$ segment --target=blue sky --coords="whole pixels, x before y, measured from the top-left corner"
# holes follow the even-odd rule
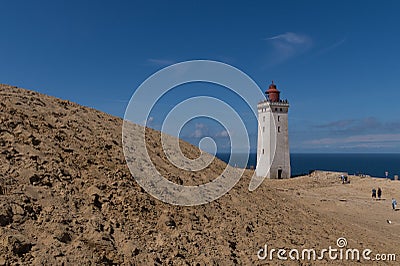
[[[1,1],[0,32],[0,82],[15,85],[73,101],[122,117],[126,106],[134,90],[150,75],[168,65],[186,60],[203,59],[215,60],[231,64],[246,73],[265,90],[273,79],[284,97],[291,103],[289,123],[291,152],[400,152],[400,146],[400,86],[400,1],[196,1],[140,1]],[[218,137],[223,150],[224,140],[223,127],[214,121],[199,119],[186,125],[180,136],[196,144],[204,136]],[[185,89],[186,95],[209,94],[221,99],[229,99],[229,95],[225,90],[202,84],[192,84]],[[256,142],[256,121],[250,118],[246,120],[253,148]],[[175,104],[172,100],[183,94],[178,89],[175,94],[164,100],[164,111]],[[154,113],[152,124],[157,128],[161,116]],[[245,108],[237,107],[245,113]]]

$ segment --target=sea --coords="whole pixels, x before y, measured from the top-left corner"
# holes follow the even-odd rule
[[[321,170],[345,172],[352,174],[363,174],[375,177],[386,177],[386,172],[388,172],[388,177],[393,179],[395,174],[396,175],[400,176],[400,153],[380,154],[376,153],[372,154],[362,153],[346,153],[342,154],[338,153],[323,154],[301,153],[293,153],[290,155],[291,161],[291,170],[292,176],[297,176],[307,174],[314,170]],[[229,163],[233,166],[250,168],[254,168],[256,164],[256,153],[251,153],[247,162],[247,165],[239,165],[233,161]],[[231,156],[229,153],[218,153],[216,156],[220,159],[228,163]],[[247,156],[243,154],[242,156]]]

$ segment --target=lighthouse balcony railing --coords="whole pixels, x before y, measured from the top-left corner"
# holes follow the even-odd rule
[[[280,105],[285,106],[283,105],[288,105],[289,103],[287,99],[283,100],[280,100],[276,102],[277,101],[272,101],[268,99],[266,99],[260,102],[266,102],[270,104],[276,105]]]

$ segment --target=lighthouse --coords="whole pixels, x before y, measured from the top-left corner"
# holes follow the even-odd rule
[[[289,146],[288,129],[288,114],[289,104],[287,100],[280,100],[280,93],[273,81],[266,92],[267,99],[258,103],[257,107],[258,111],[258,133],[257,158],[256,175],[260,177],[264,177],[276,179],[290,178],[291,174]]]

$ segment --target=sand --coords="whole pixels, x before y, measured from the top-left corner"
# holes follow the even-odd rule
[[[400,211],[392,211],[390,201],[393,195],[400,201],[400,182],[373,178],[350,177],[351,184],[342,185],[338,173],[319,172],[313,175],[286,180],[265,180],[257,190],[249,193],[248,186],[252,171],[246,170],[245,175],[234,188],[222,197],[208,204],[192,207],[173,206],[155,199],[140,187],[132,177],[126,165],[122,150],[121,136],[122,120],[96,110],[34,92],[5,85],[0,86],[0,265],[158,265],[238,265],[287,264],[291,265],[352,264],[382,264],[372,261],[350,262],[325,259],[321,261],[298,261],[260,260],[256,253],[267,244],[272,248],[320,249],[335,246],[338,237],[346,237],[349,247],[361,249],[369,248],[375,253],[396,253],[400,261],[400,251],[399,247]],[[183,171],[169,164],[159,144],[160,133],[148,128],[147,142],[153,162],[172,181],[183,184],[196,184],[206,182],[216,177],[227,166],[216,158],[210,167],[200,172]],[[194,158],[199,155],[199,150],[186,142],[179,141],[184,154]],[[383,199],[375,202],[370,197],[372,187],[382,187]],[[397,262],[385,262],[395,266]]]

